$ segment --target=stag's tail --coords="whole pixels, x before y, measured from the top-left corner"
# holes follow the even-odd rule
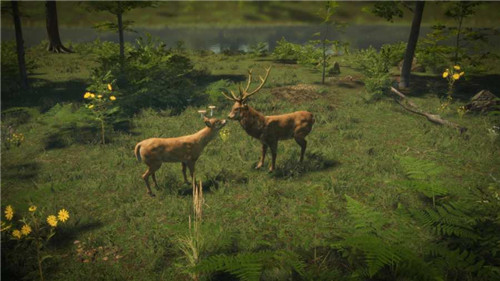
[[[140,153],[141,143],[138,143],[135,147],[135,148],[134,152],[136,157],[139,163],[140,162],[142,161]]]

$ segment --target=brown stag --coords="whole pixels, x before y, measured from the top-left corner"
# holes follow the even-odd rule
[[[248,91],[252,81],[252,72],[250,69],[247,83],[244,89],[239,84],[239,97],[236,96],[233,91],[230,91],[231,96],[226,95],[223,91],[222,93],[226,98],[235,102],[228,116],[229,119],[238,121],[245,131],[251,136],[259,140],[262,144],[262,150],[260,160],[255,168],[260,169],[263,165],[268,146],[271,150],[272,156],[272,160],[269,171],[272,172],[275,168],[278,141],[294,138],[301,148],[300,162],[303,161],[307,143],[305,138],[311,131],[315,120],[313,114],[307,111],[299,111],[281,115],[265,116],[247,104],[247,99],[259,91],[264,85],[269,75],[270,67],[266,69],[265,77],[259,76],[260,80],[260,85],[252,91]]]
[[[150,196],[154,196],[151,190],[149,182],[149,177],[151,174],[157,190],[159,188],[156,180],[155,173],[161,166],[163,162],[181,162],[184,181],[189,184],[186,175],[186,167],[189,168],[191,177],[194,183],[195,164],[205,147],[218,133],[221,128],[226,124],[226,120],[220,120],[216,118],[209,119],[204,117],[206,127],[194,134],[190,135],[172,138],[150,138],[137,143],[134,150],[136,158],[139,162],[143,161],[148,167],[147,171],[142,176],[147,186],[147,192]]]

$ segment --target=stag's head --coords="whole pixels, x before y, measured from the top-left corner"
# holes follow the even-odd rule
[[[265,77],[259,76],[260,82],[259,86],[250,92],[249,90],[252,80],[252,70],[249,70],[248,80],[245,88],[242,88],[241,84],[239,84],[239,96],[236,96],[232,90],[230,92],[231,96],[226,95],[223,91],[222,93],[226,98],[234,102],[231,111],[228,116],[229,119],[234,120],[240,120],[243,112],[248,110],[247,99],[251,96],[259,91],[264,85],[268,77],[271,67],[266,68],[266,72]]]

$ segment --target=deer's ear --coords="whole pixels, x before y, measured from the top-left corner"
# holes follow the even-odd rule
[[[204,121],[207,127],[212,127],[212,125],[210,121],[211,120],[206,117],[204,117],[203,121]]]

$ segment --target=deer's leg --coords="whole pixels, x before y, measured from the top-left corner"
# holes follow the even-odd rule
[[[194,161],[190,161],[186,163],[187,167],[189,168],[190,174],[192,181],[193,182],[195,183],[196,182],[194,172],[195,174],[195,163]]]
[[[259,169],[263,166],[267,150],[268,146],[268,145],[263,143],[262,146],[262,148],[260,160],[256,167],[254,168]]]
[[[275,168],[275,165],[277,153],[277,141],[275,142],[270,144],[269,146],[271,150],[272,156],[271,166],[270,167],[269,172],[273,172]]]
[[[149,167],[145,173],[142,176],[146,184],[147,192],[150,196],[154,197],[155,196],[152,192],[149,182],[149,176],[153,174],[154,176],[155,171],[159,169],[161,165],[161,164],[159,165],[152,165],[147,167]]]
[[[295,140],[299,145],[301,148],[300,160],[298,161],[302,162],[304,158],[305,151],[307,146],[307,142],[304,138],[296,136],[295,139]]]
[[[159,187],[156,179],[155,172],[154,172],[150,175],[152,175],[153,183],[154,181],[155,187],[158,191],[159,189]]]
[[[184,183],[186,184],[190,184],[190,183],[187,178],[186,171],[187,168],[186,163],[182,162],[182,171],[184,179]]]

